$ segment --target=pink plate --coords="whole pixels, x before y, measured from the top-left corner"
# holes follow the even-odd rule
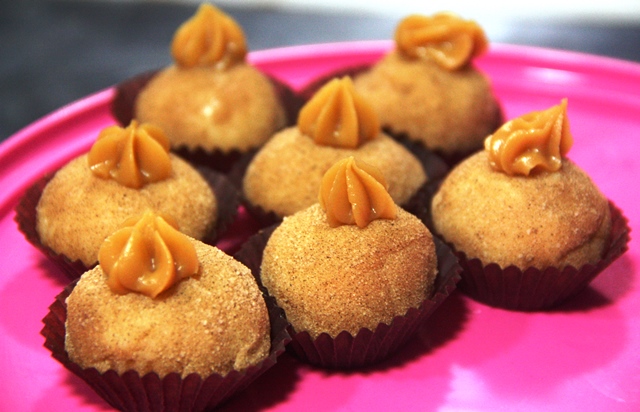
[[[255,383],[224,406],[223,410],[261,410],[284,411],[314,410],[525,411],[640,411],[640,290],[638,282],[640,259],[637,243],[631,241],[629,251],[605,271],[584,292],[556,310],[539,313],[520,313],[491,308],[473,301],[456,291],[443,305],[402,352],[385,363],[369,370],[345,373],[318,370],[302,365],[287,355]],[[110,88],[61,109],[16,134],[0,146],[0,231],[3,268],[0,278],[0,387],[2,411],[87,411],[110,410],[107,404],[50,356],[39,333],[49,304],[65,285],[67,279],[24,239],[15,226],[13,208],[25,188],[44,172],[53,170],[88,148],[101,128],[114,123],[108,107],[115,91]],[[496,45],[477,63],[489,76],[509,118],[556,104],[568,96],[571,127],[576,142],[569,156],[586,170],[604,193],[626,213],[633,231],[637,229],[640,195],[637,186],[640,169],[640,65],[582,54],[500,45]],[[306,46],[254,52],[250,60],[262,69],[298,88],[319,74],[348,65],[373,62],[392,45],[385,41]]]

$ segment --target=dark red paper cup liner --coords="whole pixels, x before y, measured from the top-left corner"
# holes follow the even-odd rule
[[[612,221],[611,241],[605,256],[595,264],[587,264],[578,269],[572,266],[561,268],[552,267],[542,270],[531,267],[523,270],[514,266],[502,268],[496,263],[485,264],[476,258],[470,259],[461,251],[456,252],[463,270],[461,274],[462,278],[458,286],[462,292],[478,301],[495,307],[523,311],[536,311],[555,307],[586,288],[593,279],[627,250],[630,237],[630,230],[627,220],[622,213],[613,203],[609,202]]]
[[[240,202],[240,195],[236,187],[227,179],[225,175],[208,168],[200,166],[196,168],[205,179],[213,190],[215,195],[218,209],[218,217],[215,227],[201,240],[205,243],[213,245],[223,236],[229,227],[236,219]]]
[[[116,85],[114,98],[111,104],[111,112],[120,125],[127,126],[134,118],[134,110],[136,99],[141,91],[160,70],[158,69],[139,74]],[[185,146],[171,149],[178,155],[196,165],[201,165],[223,173],[228,173],[234,165],[245,153],[238,150],[224,151],[217,150],[211,151],[200,149],[190,149]],[[272,84],[279,99],[284,108],[286,116],[286,126],[294,125],[303,102],[302,98],[287,84],[272,76],[267,75]]]
[[[100,396],[117,410],[142,412],[201,411],[214,408],[244,389],[267,370],[276,364],[278,356],[284,353],[286,345],[291,339],[287,331],[287,324],[282,309],[276,306],[273,298],[265,296],[271,324],[271,347],[269,356],[259,363],[240,371],[233,371],[224,376],[216,374],[204,377],[194,373],[183,378],[179,373],[172,373],[161,378],[157,373],[150,373],[140,376],[137,372],[132,370],[119,374],[113,370],[102,373],[93,368],[82,368],[70,360],[65,350],[66,299],[70,294],[76,282],[72,282],[55,299],[43,321],[44,325],[41,333],[45,338],[44,346],[51,351],[53,357],[67,369],[82,379]]]
[[[334,338],[327,334],[322,334],[314,340],[307,332],[296,332],[290,326],[291,341],[287,348],[291,352],[301,361],[327,369],[354,369],[373,365],[382,361],[394,353],[411,338],[416,330],[439,306],[455,289],[460,277],[461,268],[455,256],[446,244],[434,237],[438,259],[438,272],[433,295],[417,308],[411,308],[403,315],[395,317],[390,324],[381,323],[373,330],[363,328],[354,336],[344,330]],[[274,226],[259,232],[247,241],[236,255],[236,258],[250,268],[258,281],[260,280],[260,268],[262,260],[262,253],[271,234],[277,226]],[[263,292],[269,293],[259,282]]]
[[[15,208],[16,213],[15,218],[18,228],[23,234],[28,242],[38,249],[64,272],[70,280],[74,280],[95,265],[88,267],[80,260],[73,260],[64,255],[53,250],[42,243],[36,227],[37,217],[36,209],[44,188],[56,173],[52,172],[41,177],[26,189]],[[222,174],[203,167],[198,167],[197,169],[215,193],[218,206],[218,218],[215,225],[210,232],[206,234],[202,241],[209,244],[213,245],[235,220],[240,202],[238,192],[234,185]]]
[[[454,166],[466,158],[483,148],[482,145],[475,149],[464,151],[458,151],[447,153],[440,150],[429,149],[420,141],[412,137],[405,133],[398,132],[388,125],[383,125],[383,131],[390,136],[402,142],[406,145],[406,141],[415,143],[407,147],[414,150],[419,147],[429,150],[434,155],[441,159],[450,168]],[[301,90],[299,94],[306,103],[321,87],[334,78],[341,78],[347,76],[354,78],[371,68],[374,64],[368,64],[358,66],[348,67],[320,75],[318,78],[312,80],[305,86]],[[500,107],[494,120],[494,130],[498,129],[505,121],[502,107]]]
[[[36,227],[37,215],[36,209],[44,188],[53,177],[55,173],[49,173],[37,180],[27,189],[20,199],[15,209],[16,214],[15,219],[19,229],[23,234],[27,241],[43,253],[47,258],[58,266],[65,274],[70,279],[75,279],[90,268],[85,265],[81,260],[73,260],[62,254],[56,252],[42,243]]]
[[[450,170],[449,166],[441,157],[418,142],[403,138],[396,138],[397,141],[404,146],[420,161],[427,176],[427,182],[421,187],[418,190],[407,203],[401,205],[402,208],[416,216],[433,232],[431,224],[431,202],[433,197]]]
[[[227,175],[229,179],[239,191],[240,195],[240,202],[256,224],[256,231],[262,229],[278,223],[284,218],[272,211],[268,211],[259,206],[252,203],[243,195],[243,181],[246,171],[257,152],[256,150],[243,156],[233,167]]]
[[[268,211],[252,203],[245,198],[241,197],[243,203],[242,203],[246,210],[257,223],[257,228],[260,229],[266,228],[272,225],[280,223],[284,218],[272,211]]]

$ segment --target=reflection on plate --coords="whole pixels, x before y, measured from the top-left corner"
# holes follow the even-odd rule
[[[599,276],[587,290],[554,311],[539,313],[512,312],[487,307],[456,292],[446,301],[401,353],[379,366],[360,372],[330,372],[309,368],[286,355],[256,383],[225,405],[222,410],[268,410],[277,411],[318,410],[523,411],[640,411],[640,292],[637,285],[638,251],[632,239],[629,251]],[[50,357],[39,334],[46,309],[66,283],[66,278],[22,238],[13,221],[13,207],[24,189],[44,172],[55,169],[88,148],[101,128],[115,122],[108,111],[114,90],[108,89],[66,107],[28,127],[0,145],[0,236],[2,240],[2,275],[0,279],[0,386],[3,396],[2,405],[6,410],[89,411],[109,410],[108,406],[79,380]],[[640,197],[636,188],[640,167],[640,65],[580,54],[495,44],[490,52],[477,63],[490,76],[508,118],[556,104],[563,96],[569,99],[569,116],[575,143],[569,156],[589,173],[607,197],[614,201],[631,221],[632,237],[638,220]],[[337,68],[376,61],[390,46],[390,42],[360,42],[309,46],[255,52],[250,56],[252,63],[298,89],[318,75]]]

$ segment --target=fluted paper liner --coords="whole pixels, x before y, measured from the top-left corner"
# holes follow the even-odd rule
[[[81,378],[100,396],[108,403],[118,410],[143,412],[200,411],[213,408],[244,389],[264,372],[276,364],[278,356],[284,353],[286,345],[291,339],[287,331],[287,324],[282,309],[276,306],[273,298],[265,296],[271,325],[271,349],[268,357],[259,363],[240,371],[232,371],[226,375],[213,374],[209,376],[203,376],[193,373],[183,378],[179,373],[171,373],[162,378],[153,372],[140,376],[134,369],[121,374],[111,370],[101,373],[94,368],[82,368],[70,360],[65,350],[65,342],[66,300],[76,284],[75,280],[61,292],[50,307],[49,312],[43,320],[44,326],[41,333],[45,338],[44,346],[51,351],[53,357],[67,369]]]
[[[572,266],[562,268],[552,267],[542,270],[533,267],[522,269],[512,266],[503,269],[496,263],[485,264],[476,258],[470,259],[461,251],[455,251],[462,267],[462,278],[458,286],[462,292],[476,300],[495,307],[523,311],[532,311],[548,309],[558,305],[585,289],[592,280],[627,250],[630,237],[630,230],[627,220],[622,213],[613,203],[609,202],[612,220],[611,239],[608,249],[602,259],[595,264],[587,264],[578,269]]]
[[[380,323],[375,330],[363,328],[354,336],[344,330],[334,338],[325,333],[315,339],[311,338],[308,332],[296,332],[290,325],[289,330],[293,340],[286,348],[302,361],[317,366],[330,369],[354,369],[379,363],[390,356],[409,340],[417,329],[455,289],[460,277],[461,268],[455,256],[447,245],[434,236],[434,240],[438,259],[438,270],[433,295],[427,299],[417,308],[411,308],[403,315],[397,316],[388,324]],[[277,226],[272,226],[257,233],[246,242],[235,257],[251,269],[264,293],[269,293],[260,282],[260,269],[263,251],[270,236]]]
[[[157,69],[139,74],[116,85],[114,98],[111,104],[111,112],[120,125],[127,126],[134,117],[134,110],[136,99],[141,91],[161,69]],[[238,150],[222,151],[210,151],[202,149],[189,149],[185,147],[172,148],[172,150],[183,158],[197,165],[201,165],[223,173],[228,173],[234,165],[245,153]],[[267,75],[272,84],[279,99],[284,108],[286,115],[286,127],[295,124],[298,113],[302,105],[302,98],[287,84],[272,76]]]
[[[64,271],[70,280],[74,280],[90,268],[79,260],[72,260],[62,253],[58,253],[42,243],[36,228],[37,214],[36,209],[44,188],[53,177],[56,172],[52,172],[41,177],[28,187],[15,208],[16,213],[15,220],[19,228],[29,243],[38,249],[48,258]],[[213,245],[221,236],[236,217],[239,204],[239,194],[235,187],[224,175],[204,167],[198,167],[197,169],[213,190],[215,194],[218,207],[218,218],[215,226],[201,241]],[[89,226],[86,230],[92,230]]]

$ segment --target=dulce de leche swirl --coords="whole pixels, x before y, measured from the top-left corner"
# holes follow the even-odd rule
[[[176,30],[171,46],[171,53],[178,66],[187,68],[197,66],[214,66],[222,69],[244,60],[247,52],[246,40],[242,28],[229,16],[216,7],[209,4],[202,4],[195,15],[184,23]]]
[[[470,20],[464,20],[451,13],[442,12],[431,16],[411,15],[402,20],[398,25],[395,32],[395,42],[400,53],[409,58],[425,58],[432,59],[441,66],[449,70],[457,70],[470,62],[472,58],[481,54],[487,49],[488,42],[484,32],[478,24]]]
[[[196,274],[199,269],[199,261],[194,247],[187,236],[177,230],[177,225],[170,218],[158,216],[153,211],[148,211],[138,220],[132,218],[126,221],[120,229],[107,238],[99,250],[99,264],[107,276],[107,282],[113,293],[124,294],[131,292],[141,293],[154,298],[182,279]]]
[[[528,176],[534,168],[551,172],[559,170],[562,164],[562,157],[567,154],[573,143],[573,139],[569,129],[569,124],[566,111],[567,107],[567,99],[563,99],[561,103],[546,110],[533,112],[512,120],[506,123],[492,135],[488,136],[485,140],[485,149],[489,155],[489,162],[494,169],[510,175],[519,174]]]
[[[371,105],[355,91],[351,78],[345,77],[340,79],[333,79],[321,88],[306,104],[299,113],[297,126],[302,133],[313,138],[316,144],[342,148],[355,149],[365,142],[376,138],[380,132],[380,125],[379,120]]]
[[[113,179],[122,185],[132,188],[138,189],[146,184],[163,180],[169,177],[172,172],[171,161],[169,155],[169,141],[163,132],[159,127],[149,124],[140,124],[134,119],[128,127],[111,126],[102,130],[87,156],[90,169],[96,176],[106,179]]]
[[[361,161],[356,161],[354,157],[349,157],[334,164],[325,174],[322,181],[319,196],[320,205],[325,210],[329,224],[333,227],[356,224],[360,228],[366,227],[371,221],[378,219],[395,219],[397,215],[397,207],[387,191],[385,179],[381,172],[377,168]]]

